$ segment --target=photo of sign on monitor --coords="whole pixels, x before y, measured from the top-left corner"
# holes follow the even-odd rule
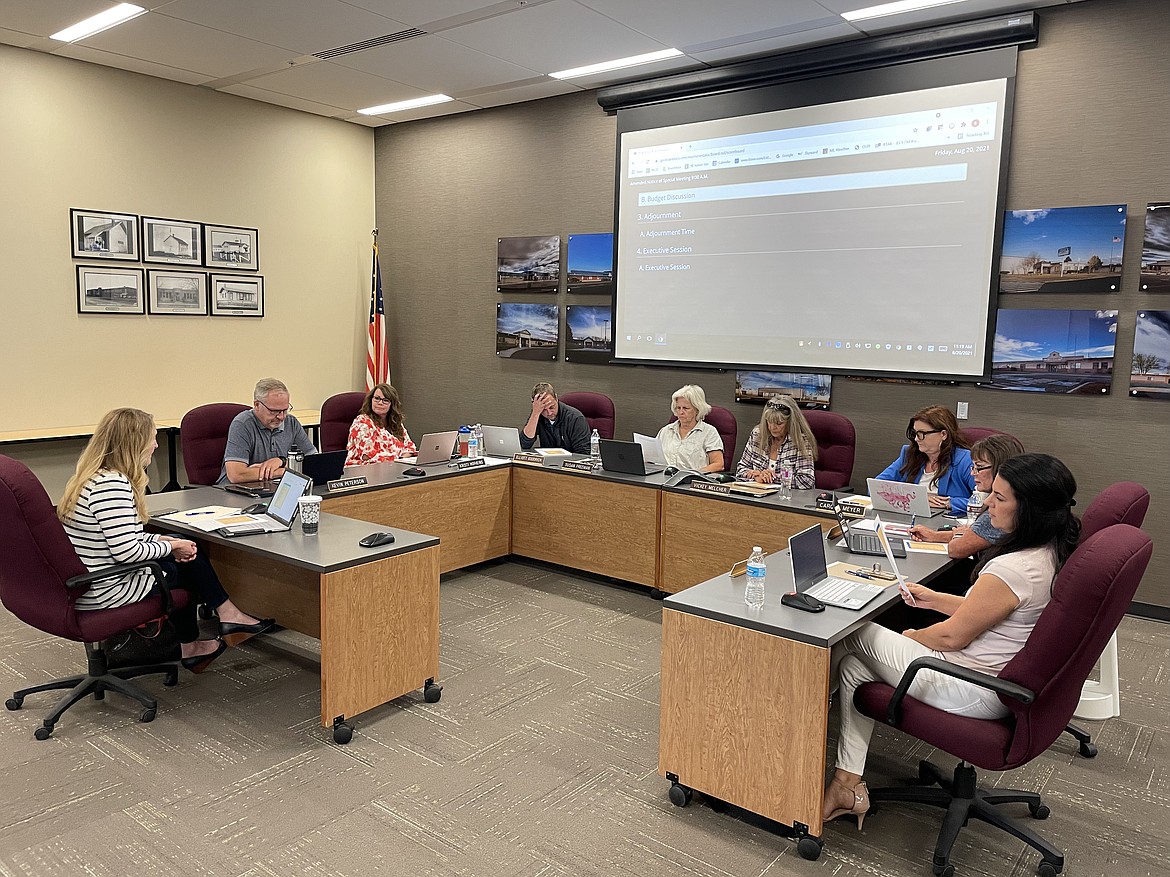
[[[1126,205],[1113,205],[1051,208],[1007,211],[1004,218],[1004,233],[1000,264],[1000,293],[1093,292],[1117,292],[1120,286],[1126,219]]]

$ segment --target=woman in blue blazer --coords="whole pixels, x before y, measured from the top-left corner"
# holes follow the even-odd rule
[[[903,446],[898,458],[877,476],[878,480],[897,481],[907,483],[928,483],[931,492],[930,501],[932,507],[947,508],[951,514],[965,514],[969,498],[975,488],[969,444],[963,436],[953,413],[943,406],[929,406],[920,410],[910,419],[906,432],[909,444]]]

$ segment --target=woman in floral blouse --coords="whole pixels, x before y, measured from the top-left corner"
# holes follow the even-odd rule
[[[417,455],[417,449],[405,428],[400,399],[396,390],[389,383],[378,383],[365,397],[360,412],[351,426],[348,438],[345,466],[351,466],[394,461],[400,457]]]
[[[786,469],[792,473],[792,488],[797,489],[810,489],[814,487],[814,464],[817,454],[816,441],[806,420],[794,400],[790,396],[783,395],[772,398],[765,406],[759,425],[753,429],[736,469],[736,479],[770,484],[779,472]]]

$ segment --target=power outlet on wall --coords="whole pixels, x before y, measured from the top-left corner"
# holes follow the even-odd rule
[[[956,415],[958,420],[968,420],[968,402],[957,402]]]

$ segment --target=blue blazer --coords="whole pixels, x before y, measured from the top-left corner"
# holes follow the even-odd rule
[[[954,448],[952,462],[945,475],[939,479],[937,486],[938,493],[949,497],[951,514],[965,514],[971,493],[975,490],[974,478],[971,471],[972,459],[970,451],[962,448]],[[879,480],[895,481],[909,483],[917,482],[921,476],[921,469],[907,479],[900,474],[902,466],[910,445],[903,445],[899,457],[876,477]]]

